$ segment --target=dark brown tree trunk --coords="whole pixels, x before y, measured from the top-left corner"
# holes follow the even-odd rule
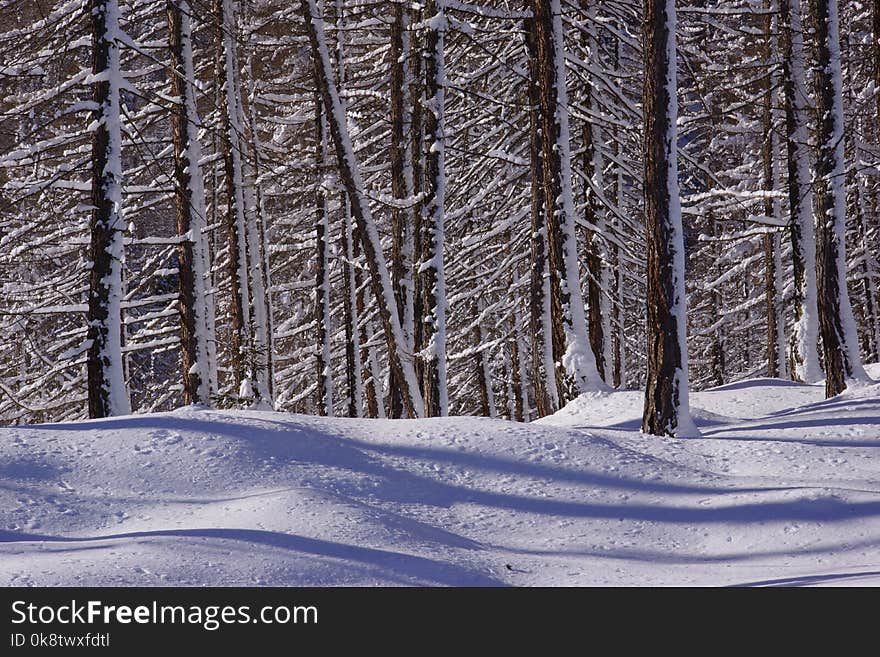
[[[593,229],[588,228],[586,238],[587,249],[586,258],[588,273],[587,300],[590,344],[596,361],[596,368],[604,381],[606,376],[605,350],[604,346],[605,340],[602,312],[602,284],[603,266],[599,246],[599,239]],[[588,180],[594,180],[594,150],[596,146],[593,142],[593,130],[591,124],[585,124],[582,131],[584,146],[583,167]],[[588,183],[585,186],[585,220],[588,225],[597,226],[597,201]]]
[[[390,118],[391,124],[390,159],[392,194],[396,200],[406,199],[411,191],[407,186],[406,170],[407,142],[405,97],[407,93],[405,72],[408,65],[404,50],[404,23],[409,13],[403,4],[395,4],[393,21],[391,27],[391,41],[390,56],[391,70],[390,89],[391,97]],[[409,210],[395,206],[391,210],[392,236],[391,276],[397,303],[397,311],[406,335],[406,320],[407,292],[404,284],[411,275],[411,263],[406,260],[412,255],[407,252],[405,241],[411,226],[406,226],[411,217]],[[390,381],[390,417],[400,417],[402,413],[400,390],[404,382]],[[413,336],[405,335],[410,341]]]
[[[123,225],[120,206],[122,192],[120,106],[118,82],[119,70],[119,44],[115,42],[118,17],[117,0],[92,0],[90,5],[92,37],[92,74],[103,77],[92,83],[92,100],[97,109],[92,113],[98,127],[92,132],[91,211],[89,258],[92,264],[89,279],[87,372],[89,418],[100,418],[127,413],[129,409],[124,377],[121,344],[122,320],[121,313],[122,287]]]
[[[844,133],[842,104],[841,73],[837,11],[837,0],[812,0],[813,22],[816,38],[817,65],[815,69],[815,86],[818,103],[817,157],[816,168],[817,279],[819,320],[826,374],[826,397],[831,397],[845,391],[847,379],[860,376],[862,372],[854,332],[854,323],[845,278],[845,216],[843,144]]]
[[[618,389],[626,387],[626,351],[625,312],[624,308],[625,294],[625,275],[622,256],[618,239],[612,243],[612,260],[614,268],[614,300],[612,316],[613,350],[613,386]],[[614,132],[613,147],[616,164],[616,173],[612,181],[614,201],[618,208],[622,206],[622,171],[619,163],[623,151],[621,144],[623,129],[616,125],[612,128]],[[620,63],[621,39],[616,35],[612,52],[612,64],[615,70],[619,69]],[[615,215],[614,233],[619,239],[622,235],[621,219]],[[619,33],[620,22],[618,18],[617,28]]]
[[[361,356],[362,335],[364,331],[359,329],[362,312],[362,292],[359,285],[359,277],[356,264],[359,249],[352,220],[350,204],[346,191],[340,189],[339,198],[341,213],[341,233],[344,258],[342,266],[343,289],[343,315],[345,339],[347,402],[347,417],[360,417],[363,409],[363,362]],[[334,54],[337,83],[341,90],[346,83],[346,69],[344,57],[345,31],[344,4],[342,0],[334,0],[334,17],[336,37],[336,45]]]
[[[424,91],[423,56],[413,56],[411,60],[409,98],[412,111],[410,125],[410,151],[413,181],[413,196],[421,199],[425,169],[423,158],[425,120],[422,102]],[[424,311],[422,285],[422,278],[413,271],[413,322],[411,339],[414,353],[420,352],[425,346],[423,323]],[[422,199],[413,205],[411,212],[413,246],[412,263],[421,263],[423,258],[422,239],[425,206]],[[422,45],[419,33],[415,30],[411,34],[411,50],[415,53],[421,53]],[[419,381],[423,379],[423,362],[417,357],[414,363]],[[415,7],[412,11],[412,22],[417,23],[422,20],[422,10]]]
[[[198,368],[193,366],[199,362],[198,333],[196,318],[196,271],[193,244],[202,237],[190,234],[194,225],[198,226],[199,222],[193,220],[193,192],[187,154],[190,148],[188,125],[189,120],[186,104],[188,79],[184,61],[184,51],[181,8],[178,2],[168,1],[167,8],[169,35],[171,95],[178,99],[171,112],[172,126],[177,234],[180,239],[178,246],[178,261],[179,279],[178,310],[180,318],[180,337],[184,404],[209,404],[211,400],[200,394],[203,382]]]
[[[445,75],[444,62],[445,25],[446,18],[441,0],[427,0],[424,13],[432,19],[426,36],[424,53],[426,106],[425,119],[425,220],[420,236],[421,244],[418,274],[423,301],[422,310],[424,316],[423,333],[424,347],[419,351],[425,355],[422,364],[422,395],[425,401],[425,417],[444,416],[448,414],[448,399],[446,375],[446,341],[444,255],[445,155],[444,96]]]
[[[677,99],[676,95],[674,50],[676,21],[673,7],[665,0],[645,0],[643,51],[645,60],[644,105],[645,215],[647,241],[647,380],[642,432],[658,435],[675,435],[691,427],[682,425],[690,422],[687,404],[687,355],[685,351],[684,319],[685,315],[683,240],[677,181],[675,123]]]
[[[724,300],[717,284],[710,292],[710,301],[712,312],[712,316],[717,324],[712,332],[712,340],[710,350],[710,356],[712,381],[714,386],[720,386],[726,383],[726,329],[725,324],[722,320],[725,310]],[[720,264],[724,254],[724,242],[717,240],[713,249],[713,259],[716,264],[711,268],[713,279],[717,280],[724,272],[724,268]],[[723,229],[711,210],[708,212],[707,222],[714,236],[719,238],[723,233]],[[710,181],[707,173],[705,183],[707,189],[709,189]]]
[[[556,373],[555,378],[561,404],[568,402],[589,387],[601,384],[589,341],[589,333],[579,277],[576,229],[572,194],[567,92],[562,44],[563,22],[559,0],[534,0],[531,4],[534,17],[538,85],[540,93],[540,138],[542,147],[544,198],[544,210],[549,258],[553,357]]]
[[[248,376],[247,371],[248,360],[247,356],[249,327],[246,294],[248,288],[246,254],[244,227],[242,223],[243,210],[240,206],[242,190],[236,188],[240,178],[236,171],[235,159],[239,156],[236,152],[240,135],[234,132],[232,113],[236,111],[229,101],[229,88],[234,78],[234,71],[228,71],[226,51],[232,41],[232,37],[226,34],[229,18],[225,14],[224,0],[215,0],[214,7],[216,49],[216,83],[222,86],[219,106],[220,132],[219,149],[224,171],[227,210],[223,219],[227,245],[227,269],[231,290],[229,295],[230,341],[230,354],[234,387],[234,394],[238,394],[240,384]]]
[[[777,343],[778,326],[777,321],[777,312],[778,308],[775,290],[777,274],[775,264],[775,254],[773,246],[773,236],[766,233],[763,237],[763,242],[765,265],[765,307],[767,326],[766,331],[767,377],[776,378],[780,376],[780,364]]]
[[[327,157],[326,121],[320,95],[315,93],[316,159],[315,219],[316,231],[316,263],[315,296],[316,359],[317,403],[318,413],[323,416],[333,416],[333,396],[329,338],[330,285],[328,266],[329,243],[326,192],[322,187]]]
[[[537,31],[533,19],[525,19],[525,30],[529,67],[528,99],[529,105],[529,148],[530,156],[531,220],[529,324],[531,333],[531,369],[538,417],[543,417],[557,411],[555,377],[552,362],[552,347],[550,343],[548,303],[545,281],[549,275],[546,244],[546,227],[544,209],[543,166],[540,136],[540,96],[537,67],[538,56],[536,38]]]
[[[880,89],[880,0],[873,0],[872,5],[872,54],[874,69],[874,85],[875,90]],[[875,109],[876,129],[880,134],[880,93],[875,93]]]
[[[561,187],[561,155],[557,147],[560,137],[556,115],[558,102],[555,60],[555,47],[550,3],[545,0],[533,0],[531,4],[534,15],[535,39],[537,60],[536,71],[538,80],[540,116],[539,131],[543,168],[544,221],[546,226],[550,276],[550,286],[553,360],[555,364],[555,382],[561,406],[571,400],[577,393],[575,385],[562,366],[562,358],[566,348],[566,338],[564,325],[566,310],[572,302],[572,296],[569,288],[560,282],[565,279],[563,234],[557,210],[559,199],[563,191]]]
[[[588,276],[586,301],[588,312],[589,339],[599,376],[607,383],[611,380],[612,362],[606,362],[606,354],[610,354],[610,350],[606,349],[606,341],[613,338],[605,333],[610,326],[605,310],[610,307],[605,298],[607,283],[602,241],[604,236],[596,232],[606,230],[603,208],[596,192],[603,192],[602,150],[603,146],[600,128],[585,120],[582,129],[583,151],[583,168],[586,180],[584,186],[584,218],[588,227],[586,231],[586,260]],[[586,48],[598,58],[599,46],[593,21],[595,17],[595,6],[586,0],[582,0],[581,4],[587,12],[588,23],[581,37]],[[587,112],[594,111],[595,87],[589,85],[583,95]],[[593,67],[599,67],[599,62],[595,60],[588,63]],[[591,68],[589,75],[595,75]]]
[[[764,234],[763,240],[765,267],[765,307],[767,326],[766,350],[767,358],[767,376],[771,378],[780,377],[780,366],[778,342],[778,313],[779,309],[776,291],[776,266],[773,234]],[[771,59],[773,55],[771,40],[772,16],[769,12],[764,18],[764,58],[768,68],[766,75],[762,111],[762,151],[763,189],[769,192],[774,190],[774,137],[772,121],[772,111],[773,77],[770,73]],[[774,218],[774,200],[768,196],[764,196],[764,213],[766,217]],[[769,5],[765,0],[764,7],[769,10]]]
[[[806,148],[807,137],[800,96],[805,90],[800,88],[804,83],[803,52],[800,6],[792,4],[794,0],[779,0],[779,42],[782,64],[782,81],[785,111],[787,155],[787,186],[789,209],[789,233],[792,246],[794,326],[790,347],[789,368],[791,378],[812,383],[821,375],[817,352],[818,336],[814,270],[815,245],[811,214],[812,194]]]
[[[382,399],[382,384],[373,365],[375,347],[370,346],[371,337],[368,333],[368,326],[371,326],[370,321],[365,321],[366,305],[366,288],[363,284],[362,276],[358,268],[352,268],[352,281],[355,291],[355,303],[356,315],[359,319],[351,346],[353,350],[359,348],[356,366],[360,368],[359,379],[362,383],[363,395],[365,396],[367,417],[372,418],[380,418],[379,409],[384,403]],[[360,240],[356,237],[357,228],[354,228],[353,259],[357,260],[360,256]]]
[[[358,347],[360,336],[358,330],[358,324],[361,316],[358,302],[360,294],[357,290],[357,272],[352,262],[344,262],[343,267],[343,282],[344,292],[343,307],[345,339],[346,367],[346,379],[348,391],[348,417],[359,417],[361,412],[360,402],[361,390],[360,386],[362,362],[358,356]],[[343,191],[340,199],[343,209],[343,224],[342,234],[343,248],[346,255],[346,260],[354,260],[354,255],[357,249],[352,231],[350,213],[347,197]]]
[[[472,304],[472,311],[471,315],[475,320],[472,332],[472,338],[474,347],[473,364],[474,379],[477,385],[479,397],[479,414],[484,417],[493,417],[491,386],[492,382],[487,376],[484,355],[481,349],[484,343],[484,336],[480,321],[476,321],[480,314],[480,309],[476,300]]]
[[[520,377],[521,367],[520,360],[521,356],[519,349],[517,332],[519,327],[513,326],[511,329],[511,337],[508,342],[510,351],[510,370],[509,374],[513,395],[514,419],[519,422],[524,422],[523,386],[523,382]]]

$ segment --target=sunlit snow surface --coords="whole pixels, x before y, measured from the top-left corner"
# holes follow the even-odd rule
[[[400,421],[330,419],[266,412],[225,412],[194,409],[100,421],[0,429],[0,585],[877,585],[880,580],[880,385],[868,386],[824,402],[822,387],[762,379],[693,394],[691,402],[702,437],[678,440],[643,436],[638,432],[642,392],[599,393],[578,399],[555,416],[529,425],[477,418]]]

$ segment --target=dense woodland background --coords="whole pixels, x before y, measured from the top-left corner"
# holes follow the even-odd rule
[[[0,0],[0,423],[18,424],[171,409],[191,400],[227,407],[267,403],[283,411],[373,417],[422,413],[408,392],[422,395],[426,415],[474,414],[528,421],[553,411],[577,393],[602,386],[568,362],[579,357],[610,387],[645,387],[647,367],[644,97],[646,9],[640,2],[621,1],[289,0]],[[823,187],[845,194],[845,269],[861,360],[875,361],[880,340],[877,281],[880,126],[880,3],[840,2],[840,56],[844,170],[823,169],[833,96],[823,97],[835,54],[821,28],[837,0],[680,1],[677,10],[678,169],[686,262],[688,368],[692,390],[757,376],[820,380],[828,357],[819,347],[820,325],[817,304],[814,229],[823,245]],[[118,275],[118,324],[119,386],[90,402],[90,360],[113,369],[113,327],[97,352],[93,295]],[[554,217],[570,220],[576,241],[576,282],[554,251]],[[591,359],[570,348],[580,338],[589,340]],[[96,142],[111,158],[96,171]],[[579,294],[584,299],[586,328],[577,327]],[[105,272],[95,275],[99,252],[108,254]],[[105,215],[95,201],[97,175]],[[324,21],[305,22],[309,10]]]

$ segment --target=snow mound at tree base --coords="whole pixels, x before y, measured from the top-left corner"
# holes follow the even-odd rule
[[[806,386],[765,379],[734,384],[692,395],[702,438],[680,439],[646,437],[638,432],[642,399],[639,392],[594,393],[546,420],[529,425],[479,418],[396,421],[329,419],[261,411],[222,412],[192,407],[168,413],[72,423],[0,429],[0,584],[11,585],[579,585],[878,584],[880,580],[880,403],[876,387],[866,387],[825,402],[822,386]]]

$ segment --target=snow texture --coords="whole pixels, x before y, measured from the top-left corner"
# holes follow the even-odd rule
[[[823,401],[824,387],[760,378],[693,394],[694,415],[703,435],[698,440],[640,435],[641,391],[586,393],[555,415],[530,425],[476,417],[392,421],[311,417],[259,411],[215,411],[193,406],[169,413],[0,429],[0,583],[7,585],[719,585],[880,585],[880,458],[880,386],[875,384]]]

